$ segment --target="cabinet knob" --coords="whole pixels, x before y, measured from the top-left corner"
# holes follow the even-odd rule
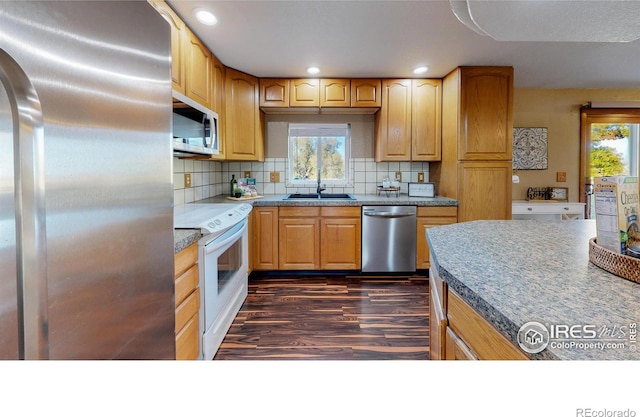
[[[569,207],[564,207],[563,209],[566,211],[570,210],[569,209]]]
[[[527,209],[528,211],[532,211],[534,209],[532,207],[528,207]]]

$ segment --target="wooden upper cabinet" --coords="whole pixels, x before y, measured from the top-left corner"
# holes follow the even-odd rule
[[[290,81],[287,79],[260,79],[260,107],[289,107],[290,93]]]
[[[380,111],[376,115],[376,124],[377,132],[375,143],[375,153],[376,161],[411,161],[411,97],[412,89],[411,80],[386,79],[382,81],[382,103]]]
[[[254,161],[264,161],[264,121],[262,113],[259,108],[259,82],[257,78],[227,67],[225,78],[225,156],[227,160]]]
[[[350,79],[320,79],[320,107],[350,107],[351,96],[350,93]]]
[[[513,67],[460,67],[459,72],[460,105],[458,160],[512,160],[513,110]]]
[[[290,107],[318,107],[320,103],[319,84],[319,79],[294,79],[290,81],[290,99],[289,103]]]
[[[351,107],[381,107],[381,79],[351,79]]]
[[[442,81],[438,79],[413,79],[412,84],[411,119],[412,123],[411,132],[412,149],[410,158],[414,161],[439,161],[441,158],[441,121]]]
[[[187,72],[186,79],[186,95],[196,101],[208,108],[213,108],[212,97],[212,84],[211,80],[212,74],[211,68],[212,62],[212,55],[209,50],[190,30],[186,29],[187,38],[186,39],[186,68]]]
[[[169,24],[171,28],[171,40],[172,62],[171,70],[172,76],[172,88],[182,94],[186,94],[185,73],[186,70],[184,61],[185,53],[184,51],[185,47],[184,43],[186,27],[184,23],[170,7],[163,0],[149,0],[149,2]]]
[[[226,123],[225,118],[225,84],[226,68],[222,62],[214,55],[212,55],[212,105],[213,103],[212,110],[218,114],[218,128],[220,137],[219,140],[219,154],[210,156],[212,159],[221,160],[225,160],[225,151],[226,147],[225,140],[226,135],[225,130]]]

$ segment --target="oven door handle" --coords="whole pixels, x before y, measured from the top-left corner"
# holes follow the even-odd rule
[[[224,234],[218,239],[205,246],[205,253],[209,254],[215,251],[217,251],[226,246],[230,245],[240,238],[246,230],[248,226],[248,222],[246,218],[240,222]]]

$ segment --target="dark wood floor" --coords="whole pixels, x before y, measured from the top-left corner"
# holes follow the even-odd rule
[[[251,359],[298,360],[424,360],[429,358],[429,331],[428,280],[425,276],[384,278],[340,277],[282,277],[250,278],[248,296],[216,354],[215,360],[247,360]]]

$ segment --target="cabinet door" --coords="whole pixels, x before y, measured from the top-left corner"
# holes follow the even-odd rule
[[[512,147],[513,125],[512,117],[513,97],[513,67],[462,67],[460,77],[460,115],[458,119],[459,131],[458,160],[512,160]]]
[[[351,107],[381,107],[381,80],[377,79],[351,79]]]
[[[213,108],[212,98],[211,67],[212,62],[211,53],[206,47],[190,30],[186,29],[186,75],[186,95],[196,101],[208,108]]]
[[[279,269],[286,270],[313,270],[320,268],[320,245],[319,220],[316,218],[281,218],[279,220]]]
[[[458,163],[458,222],[477,220],[510,220],[512,204],[512,166],[511,162],[497,162],[464,162]]]
[[[478,358],[470,348],[448,327],[446,327],[445,338],[446,354],[446,360],[477,360]]]
[[[186,35],[185,33],[186,27],[184,23],[163,0],[150,0],[149,2],[169,24],[171,28],[171,40],[172,62],[171,70],[172,78],[172,88],[182,94],[186,94],[185,75],[185,54],[184,52]]]
[[[279,229],[278,224],[278,207],[254,207],[252,240],[253,246],[253,270],[278,270],[278,233]]]
[[[454,206],[450,207],[418,207],[418,213],[416,225],[417,229],[416,244],[416,269],[430,269],[430,264],[429,248],[426,237],[426,230],[432,227],[442,225],[457,223],[457,207]]]
[[[225,151],[226,147],[225,140],[226,136],[225,131],[226,122],[225,117],[225,82],[226,68],[222,62],[213,55],[212,56],[212,101],[213,105],[212,109],[218,114],[219,132],[219,151],[218,155],[212,155],[212,159],[221,160],[225,160]]]
[[[321,268],[329,270],[343,270],[360,269],[361,261],[361,222],[360,218],[321,218]]]
[[[320,79],[320,107],[350,107],[350,101],[351,97],[350,92],[350,79]]]
[[[289,103],[290,107],[318,107],[320,102],[319,85],[319,79],[295,79],[290,81],[290,99]]]
[[[380,111],[376,113],[376,121],[377,133],[375,141],[375,157],[376,161],[411,161],[411,80],[382,80],[382,103]]]
[[[288,79],[260,79],[260,107],[289,107],[290,83]]]
[[[441,360],[445,359],[445,332],[447,324],[446,320],[446,316],[443,310],[441,301],[437,290],[435,290],[435,283],[434,278],[430,275],[430,299],[429,306],[430,310],[429,321],[430,331],[429,344],[430,360]]]
[[[226,145],[225,154],[227,160],[256,161],[264,161],[264,155],[263,117],[259,107],[259,83],[257,78],[227,67],[226,71],[225,96],[226,112],[225,141]]]
[[[441,113],[442,91],[442,81],[434,79],[416,79],[412,80],[411,131],[412,154],[411,156],[413,161],[437,161],[441,160]]]

